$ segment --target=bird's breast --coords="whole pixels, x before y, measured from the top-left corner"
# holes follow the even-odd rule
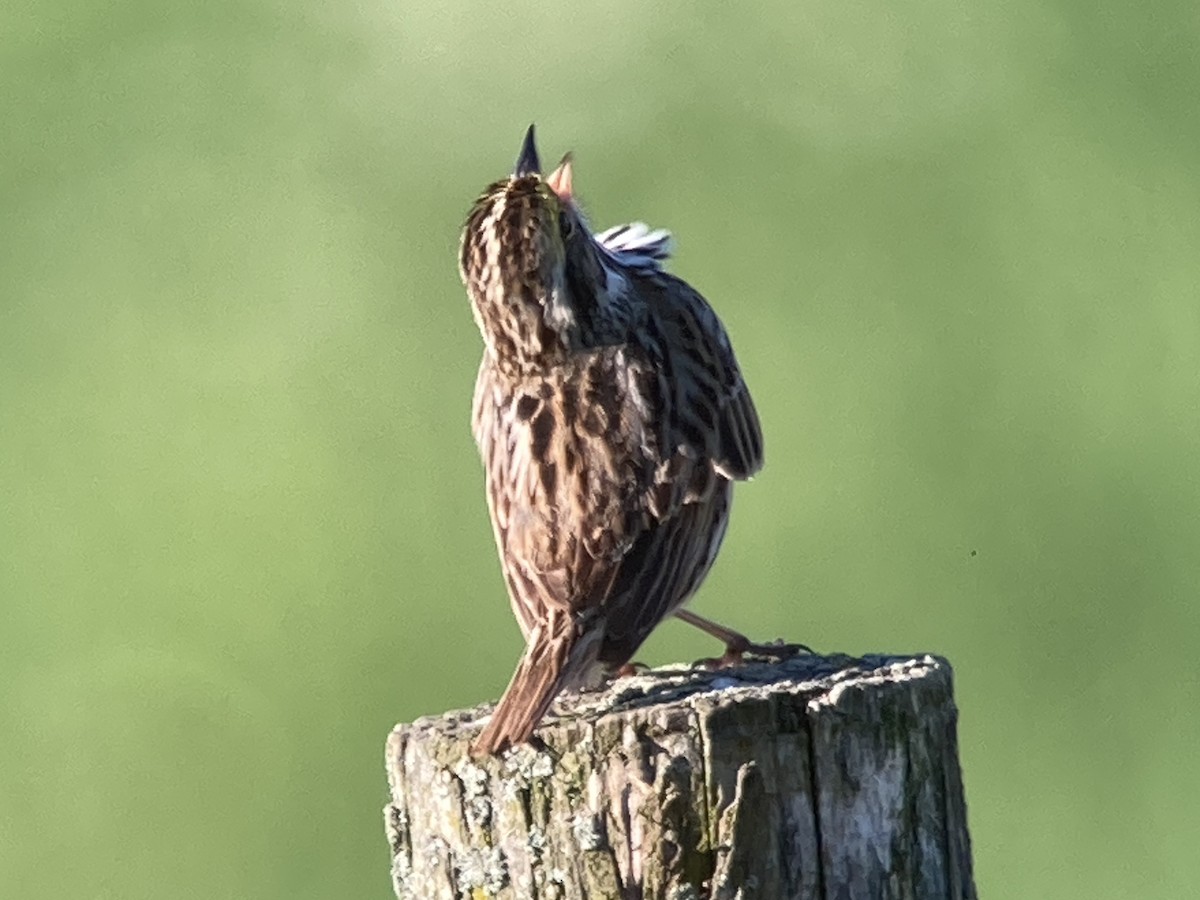
[[[637,370],[620,350],[607,349],[531,378],[511,379],[498,372],[482,372],[476,400],[476,433],[485,462],[491,505],[503,551],[524,557],[542,570],[582,553],[596,559],[621,555],[643,523],[643,498],[657,468],[655,422],[639,386]]]

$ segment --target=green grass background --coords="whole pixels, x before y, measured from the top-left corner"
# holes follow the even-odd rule
[[[510,168],[526,124],[537,121],[545,158],[575,149],[578,189],[597,226],[637,217],[677,232],[675,268],[708,295],[728,324],[766,427],[768,467],[739,493],[726,550],[695,607],[763,637],[785,635],[830,650],[943,652],[956,664],[963,755],[979,888],[989,898],[1187,897],[1199,882],[1200,391],[1200,32],[1193,2],[861,2],[506,4],[228,0],[193,3],[15,1],[0,7],[0,896],[16,898],[388,898],[382,743],[392,723],[497,696],[521,646],[497,570],[467,418],[480,345],[454,266],[460,222],[477,191]],[[693,659],[715,649],[702,636],[668,623],[641,654],[649,663]]]

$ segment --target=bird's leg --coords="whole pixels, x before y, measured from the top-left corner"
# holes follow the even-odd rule
[[[775,660],[780,660],[802,653],[813,653],[812,649],[800,643],[786,643],[779,641],[772,643],[754,643],[741,633],[726,627],[686,609],[679,609],[674,613],[677,618],[701,630],[725,644],[726,652],[721,658],[702,660],[701,663],[715,667],[725,667],[741,663],[745,654],[765,657]]]

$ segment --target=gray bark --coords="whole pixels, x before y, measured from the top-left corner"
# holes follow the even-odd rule
[[[537,733],[544,746],[517,748],[498,758],[471,759],[467,749],[486,707],[397,726],[387,742],[386,763],[392,796],[385,812],[395,892],[399,900],[466,897],[661,900],[816,898],[975,898],[957,743],[951,667],[941,658],[799,656],[774,665],[757,663],[716,671],[669,668],[619,680],[605,690],[564,698]]]

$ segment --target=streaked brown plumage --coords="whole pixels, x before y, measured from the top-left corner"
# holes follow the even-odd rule
[[[723,327],[712,309],[695,290],[660,267],[668,252],[668,235],[633,224],[593,235],[573,201],[570,158],[549,176],[541,176],[531,127],[513,176],[489,186],[467,216],[461,248],[461,271],[485,345],[474,398],[473,429],[483,460],[492,522],[513,609],[528,644],[512,680],[473,750],[491,754],[528,739],[557,694],[625,665],[658,622],[673,614],[695,592],[713,563],[728,522],[733,482],[752,476],[763,464],[762,436],[757,414]]]

